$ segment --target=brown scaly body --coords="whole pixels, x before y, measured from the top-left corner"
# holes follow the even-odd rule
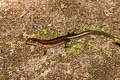
[[[35,38],[28,38],[26,42],[26,44],[31,45],[38,45],[42,47],[46,47],[47,48],[55,46],[62,43],[62,42],[69,41],[71,39],[77,38],[81,38],[88,35],[101,35],[114,40],[115,42],[115,39],[118,39],[112,35],[109,34],[102,31],[88,30],[89,31],[84,31],[80,33],[75,34],[67,35],[62,36],[48,40],[42,40]]]

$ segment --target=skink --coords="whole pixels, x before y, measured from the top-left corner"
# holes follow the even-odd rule
[[[43,40],[35,38],[29,38],[26,40],[26,44],[31,45],[39,45],[39,46],[47,48],[55,46],[63,42],[68,41],[71,39],[77,38],[81,38],[88,35],[102,35],[106,37],[114,40],[115,42],[115,39],[118,39],[112,35],[109,34],[102,31],[88,30],[86,31],[85,31],[75,34],[71,34],[62,36],[48,40]]]

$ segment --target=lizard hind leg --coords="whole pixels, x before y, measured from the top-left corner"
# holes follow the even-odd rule
[[[68,48],[69,46],[69,44],[68,44],[70,41],[70,39],[66,39],[68,40],[65,40],[64,45],[65,43],[65,47],[63,48]]]
[[[67,33],[68,37],[69,36],[76,34],[73,32],[71,33]]]

